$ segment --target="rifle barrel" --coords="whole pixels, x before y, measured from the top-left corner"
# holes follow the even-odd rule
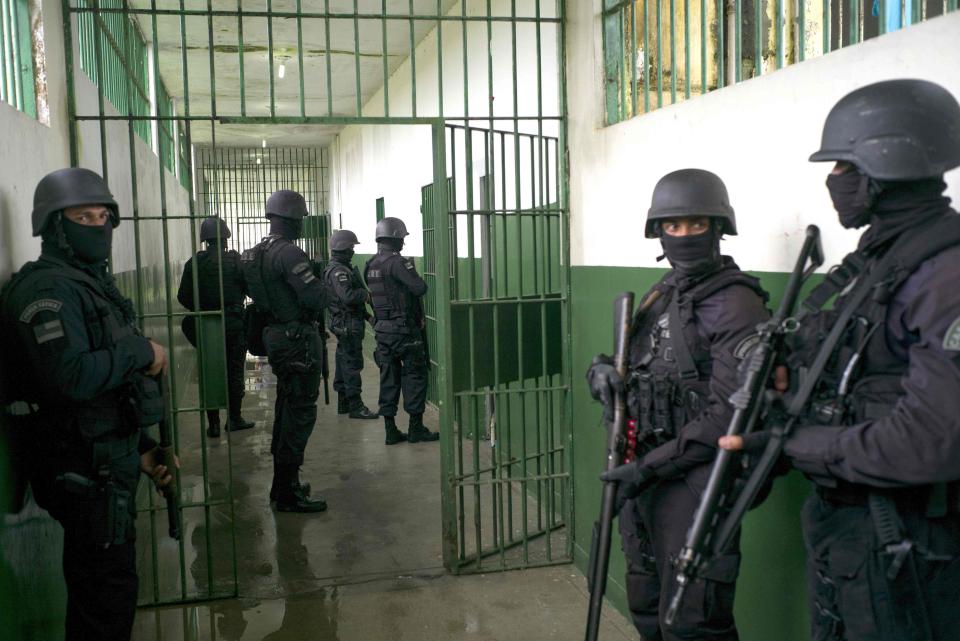
[[[599,624],[609,565],[610,548],[617,490],[617,484],[609,482],[603,485],[600,519],[595,529],[596,538],[591,547],[596,550],[588,575],[592,580],[589,587],[590,599],[585,635],[586,641],[596,641],[599,633]],[[634,299],[632,291],[618,295],[614,302],[614,365],[622,380],[626,380],[629,335]],[[604,471],[610,472],[621,463],[624,427],[626,423],[625,390],[615,393],[613,419],[609,426]],[[648,308],[656,298],[651,295],[644,303],[643,308]]]

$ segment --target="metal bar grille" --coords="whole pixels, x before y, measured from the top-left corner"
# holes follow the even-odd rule
[[[566,211],[561,205],[559,139],[545,134],[446,125],[447,207],[445,219],[451,326],[464,329],[450,337],[452,352],[459,356],[447,366],[449,421],[441,430],[450,436],[447,474],[452,502],[447,508],[457,531],[447,539],[446,562],[456,572],[490,571],[570,562],[573,548],[566,527],[572,517],[569,435],[566,418],[569,387],[565,382],[562,331],[566,306],[562,267],[566,241]],[[436,209],[437,192],[429,185],[423,188],[424,248],[435,246],[440,238],[428,215]],[[436,260],[426,260],[424,269],[434,292],[442,281],[443,271]],[[437,331],[438,297],[428,295],[428,335],[433,339]],[[443,406],[444,394],[434,379],[430,397]]]
[[[432,355],[431,397],[440,408],[445,562],[454,571],[492,570],[571,561],[572,498],[569,441],[568,239],[565,180],[562,62],[563,3],[556,0],[490,0],[458,4],[451,0],[313,2],[262,0],[64,0],[65,39],[78,41],[80,67],[94,80],[98,99],[77,102],[72,84],[72,50],[67,52],[72,161],[79,162],[78,128],[98,134],[84,140],[101,158],[103,174],[127,181],[125,158],[107,152],[121,123],[125,128],[136,203],[131,213],[137,265],[123,286],[135,294],[142,323],[171,345],[180,340],[174,321],[192,315],[175,306],[176,272],[187,255],[196,252],[198,218],[220,214],[233,229],[231,247],[243,251],[267,233],[262,207],[271,191],[287,187],[303,192],[316,227],[302,246],[312,258],[327,257],[329,166],[325,145],[296,142],[300,133],[332,135],[346,124],[429,125],[433,133],[433,186],[424,189],[424,270],[434,296],[426,308]],[[231,473],[220,470],[225,453],[208,450],[203,438],[197,451],[181,451],[193,467],[181,471],[184,525],[191,544],[172,544],[161,535],[153,496],[144,499],[143,600],[153,604],[214,598],[237,593]],[[211,404],[182,379],[174,410],[178,446],[195,447],[186,431],[205,427],[203,410]],[[292,142],[256,145],[268,126]],[[157,154],[146,161],[134,138],[145,140]],[[457,72],[466,80],[462,91],[448,89]],[[199,377],[218,376],[198,361]],[[560,78],[548,78],[547,57]],[[503,341],[488,342],[490,327]],[[491,344],[492,361],[483,352]]]
[[[606,116],[608,125],[794,64],[957,9],[957,0],[730,0],[626,0],[605,0],[601,28],[603,40],[606,89]]]
[[[35,78],[32,49],[32,37],[30,23],[30,3],[26,0],[0,0],[0,100],[33,117],[37,117]]]

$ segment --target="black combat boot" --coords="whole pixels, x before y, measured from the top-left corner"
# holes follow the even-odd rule
[[[373,412],[368,408],[365,405],[359,396],[353,398],[348,401],[349,405],[349,418],[354,419],[374,419],[378,418],[378,414]]]
[[[390,416],[385,416],[384,421],[386,433],[385,444],[387,445],[391,445],[407,441],[407,435],[402,432],[397,428],[394,417]]]
[[[345,393],[341,391],[338,391],[337,413],[340,415],[347,414],[350,412],[350,408],[349,401]]]
[[[437,441],[441,436],[436,432],[431,432],[423,425],[422,418],[422,414],[411,415],[408,431],[408,439],[410,443],[425,442]]]
[[[278,472],[281,472],[276,502],[276,509],[281,512],[310,513],[324,512],[327,508],[326,501],[321,498],[313,499],[299,491],[302,486],[299,482],[299,464],[283,464],[278,467]]]
[[[220,435],[220,419],[218,410],[207,410],[207,424],[206,435],[211,438],[218,438]]]
[[[279,493],[279,480],[281,475],[278,471],[278,466],[276,460],[274,460],[274,473],[269,496],[271,502],[275,502]],[[311,491],[311,487],[309,483],[301,483],[296,491],[301,495],[305,497],[309,496]]]
[[[228,419],[225,430],[233,432],[249,429],[255,427],[255,422],[245,420],[241,415],[227,417]]]

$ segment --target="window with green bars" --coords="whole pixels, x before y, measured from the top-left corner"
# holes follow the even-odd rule
[[[31,30],[30,9],[30,0],[0,0],[0,100],[33,117],[37,118],[37,107],[34,64],[34,50]]]
[[[957,0],[765,0],[604,0],[602,19],[605,79],[605,108],[608,125],[748,79],[769,73],[781,68],[957,9]]]
[[[137,23],[122,12],[100,12],[84,11],[78,13],[80,62],[81,68],[119,113],[124,116],[147,117],[151,116],[149,90],[147,45]],[[126,9],[126,0],[77,0],[77,6],[83,8]],[[151,127],[149,119],[132,120],[134,130],[141,139],[149,144],[151,140]]]
[[[172,173],[177,172],[177,164],[179,164],[179,177],[181,185],[186,189],[190,189],[190,178],[187,168],[186,148],[184,132],[177,125],[175,104],[162,81],[157,83],[158,143],[159,147],[158,154],[162,157],[164,166]]]

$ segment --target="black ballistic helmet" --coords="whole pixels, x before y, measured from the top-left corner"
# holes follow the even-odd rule
[[[102,177],[89,169],[79,168],[65,168],[48,174],[39,181],[34,194],[34,207],[32,213],[32,236],[40,236],[49,222],[51,214],[72,207],[86,205],[103,205],[111,211],[110,219],[113,227],[117,227],[120,222],[118,206]]]
[[[354,232],[347,230],[340,230],[331,235],[330,242],[330,249],[333,251],[348,251],[352,249],[354,245],[361,244]]]
[[[665,219],[702,216],[721,219],[722,223],[721,234],[737,235],[735,216],[734,211],[730,205],[726,188],[722,180],[716,175],[706,170],[689,168],[675,171],[662,177],[654,188],[651,205],[647,215],[645,234],[646,238],[657,238],[656,223]]]
[[[210,216],[203,220],[200,227],[200,241],[214,241],[218,239],[227,239],[231,237],[231,232],[225,221],[217,216]]]
[[[877,180],[901,181],[937,177],[960,164],[960,106],[954,96],[941,86],[928,81],[915,79],[899,79],[874,83],[853,91],[838,101],[829,113],[824,124],[820,150],[810,156],[809,161],[844,161],[852,163],[865,174]]]
[[[266,216],[273,215],[298,220],[308,215],[307,209],[304,197],[296,191],[284,189],[274,192],[268,199],[266,205]]]
[[[377,222],[375,233],[375,237],[378,241],[384,238],[393,238],[402,239],[409,234],[404,223],[401,219],[394,217],[386,217]]]

